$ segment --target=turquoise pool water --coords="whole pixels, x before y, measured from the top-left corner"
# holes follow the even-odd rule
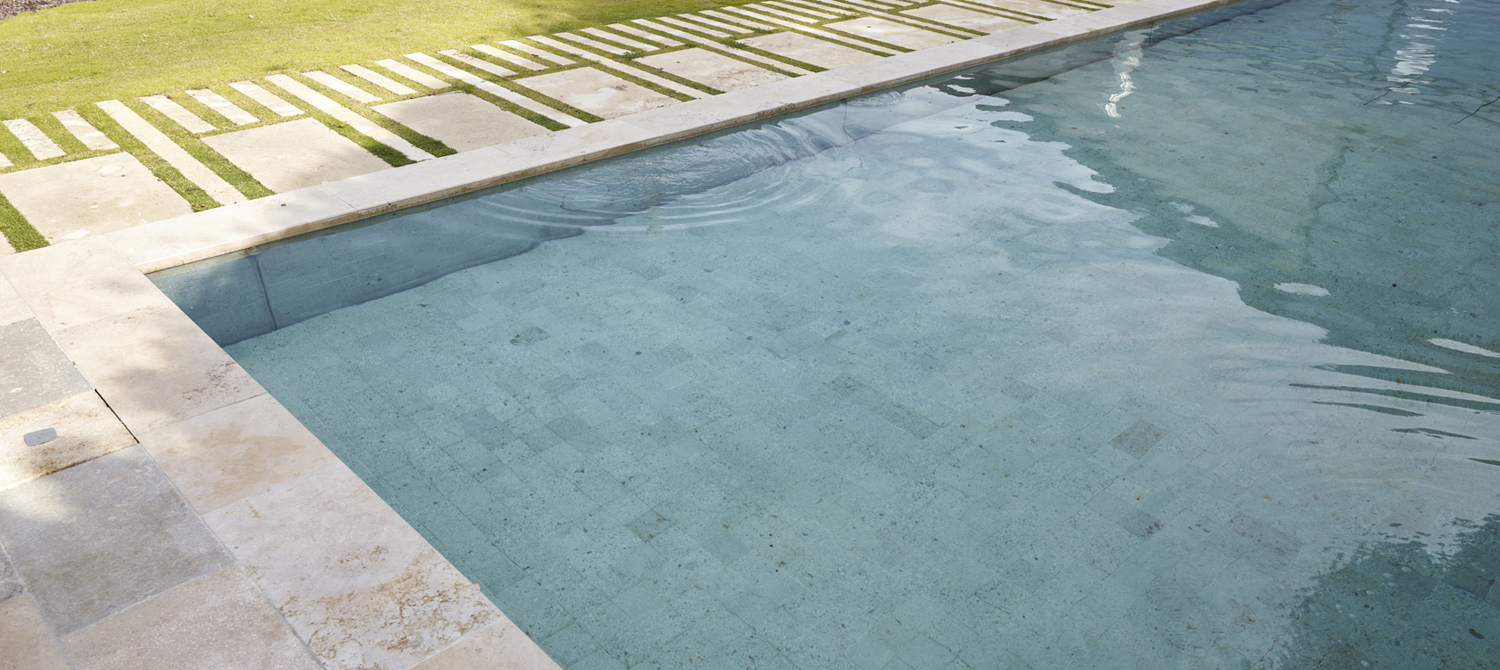
[[[1500,110],[1500,3],[1451,0],[1353,2],[1296,0],[1160,26],[542,179],[159,280],[250,371],[567,669],[626,668],[1500,668]]]

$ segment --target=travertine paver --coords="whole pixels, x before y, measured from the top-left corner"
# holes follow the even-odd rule
[[[739,40],[741,44],[823,68],[830,69],[880,59],[877,55],[824,41],[795,32],[787,31]]]
[[[239,566],[232,565],[191,582],[63,638],[62,645],[78,670],[319,670],[320,666]]]
[[[711,17],[715,20],[726,24],[743,28],[753,31],[762,31],[775,30],[770,26],[758,23],[743,15],[733,15],[717,10],[705,10],[696,15],[684,15],[701,21],[701,16]]]
[[[573,61],[563,57],[532,46],[516,40],[508,40],[500,42],[501,45],[526,53],[541,60],[548,61],[556,65],[563,66],[572,65]]]
[[[757,16],[762,20],[780,27],[795,29],[823,39],[861,48],[881,54],[893,55],[901,52],[879,45],[843,37],[829,31],[778,19],[773,17]],[[739,13],[750,14],[747,10],[743,10],[733,7],[725,9]]]
[[[936,4],[925,7],[905,11],[901,13],[929,20],[991,33],[1024,25],[1022,22],[982,12],[941,4]]]
[[[723,91],[737,90],[786,79],[786,76],[716,53],[695,47],[687,49],[640,58],[637,62],[668,72],[680,77]]]
[[[446,94],[411,99],[377,106],[372,109],[399,123],[438,140],[460,152],[546,133],[547,129],[501,109],[472,95],[455,92]]]
[[[637,20],[636,23],[680,38],[688,42],[696,44],[708,50],[729,54],[737,58],[772,67],[781,71],[798,75],[811,74],[808,70],[758,54],[726,44],[702,38],[667,25],[656,23],[646,20]]]
[[[68,666],[60,648],[49,632],[33,600],[29,595],[23,593],[0,601],[0,652],[8,668],[31,670],[68,670]]]
[[[541,70],[549,67],[530,60],[485,44],[475,44],[472,48],[483,53],[506,61],[526,70]]]
[[[48,404],[91,389],[88,383],[73,366],[66,355],[36,319],[25,319],[0,326],[0,340],[6,344],[0,351],[0,381],[4,388],[0,390],[0,417],[9,416],[40,405]],[[9,450],[13,445],[3,445],[0,450]]]
[[[669,47],[681,46],[681,43],[666,37],[637,28],[626,24],[618,23],[607,26],[618,32],[638,37],[649,42],[653,42],[659,45]],[[604,31],[590,28],[583,31],[592,34],[604,34]]]
[[[850,15],[851,11],[810,2],[778,2],[774,0],[770,0],[760,5],[808,14],[824,20],[831,20]]]
[[[1048,2],[1044,0],[963,0],[969,3],[989,6],[1053,19],[1087,13],[1089,10]]]
[[[91,389],[56,401],[34,407],[0,418],[0,490],[5,490],[135,444],[135,440],[96,393]],[[25,445],[25,434],[52,427],[58,433],[55,439],[35,446]],[[7,336],[0,335],[0,341],[11,344]]]
[[[373,71],[361,65],[352,64],[340,66],[341,69],[390,92],[402,96],[416,94],[415,90],[388,77]]]
[[[361,115],[341,105],[286,75],[270,75],[267,80],[361,133],[400,152],[412,160],[430,160],[433,156],[390,131],[383,128]]]
[[[317,83],[327,87],[358,102],[367,104],[379,102],[381,98],[369,92],[339,78],[322,71],[309,71],[302,74]]]
[[[251,82],[235,82],[230,84],[231,87],[282,117],[294,117],[304,113],[301,109],[297,108],[278,96]]]
[[[545,37],[532,37],[535,41],[594,62],[602,67],[615,70],[649,82],[663,88],[695,98],[701,98],[708,97],[707,93],[658,76],[627,64],[608,59]]]
[[[892,21],[875,17],[862,17],[845,21],[827,24],[828,28],[915,50],[932,47],[959,41],[959,38],[913,27]]]
[[[478,631],[437,655],[416,666],[413,670],[472,670],[493,667],[497,670],[560,670],[559,666],[537,646],[512,622],[502,615],[501,619]],[[495,666],[495,659],[506,659],[505,663]]]
[[[658,17],[658,21],[693,31],[719,39],[728,38],[735,34],[749,34],[750,30],[737,27],[731,27],[726,24],[720,24],[728,33],[715,28],[706,27],[706,24],[696,23],[679,18],[665,17]],[[640,23],[645,20],[638,20],[635,22]]]
[[[199,134],[216,130],[214,126],[174,101],[163,95],[155,95],[138,98],[143,102],[194,134]]]
[[[516,83],[530,88],[575,107],[604,118],[612,118],[650,109],[665,107],[679,101],[593,68],[580,68],[574,70],[540,75],[517,80]]]
[[[418,84],[434,90],[442,90],[452,87],[449,83],[394,60],[390,59],[375,61],[380,66]]]
[[[127,131],[141,141],[150,150],[166,161],[216,201],[225,205],[246,201],[245,197],[225,180],[180,147],[159,130],[122,103],[114,100],[96,103],[101,108]]]
[[[109,232],[153,221],[192,213],[192,207],[130,154],[116,153],[108,155],[0,175],[0,191],[21,214],[49,240],[60,240],[76,236]]]
[[[485,60],[468,55],[453,49],[438,51],[440,55],[456,60],[467,66],[502,77],[513,76],[516,72]]]
[[[210,89],[191,89],[185,92],[193,98],[237,125],[247,125],[257,123],[259,119],[242,108]]]
[[[612,54],[620,56],[624,56],[629,54],[630,50],[609,44],[590,38],[565,32],[555,33],[556,37]]]
[[[325,126],[314,118],[304,118],[296,121],[205,137],[206,143],[268,188],[279,193],[386,169],[389,165],[357,144]]]
[[[31,122],[24,119],[4,120],[3,125],[10,130],[33,155],[38,160],[45,160],[65,155],[64,151]]]
[[[518,106],[569,127],[585,125],[584,121],[552,108],[495,83],[484,80],[470,73],[451,66],[425,54],[407,54],[408,58],[432,68],[445,75],[457,79]]]
[[[51,630],[64,637],[142,600],[229,565],[231,560],[207,527],[185,503],[144,450],[137,445],[0,493],[0,535],[16,569]]]
[[[67,110],[52,113],[62,125],[90,150],[103,151],[117,149],[118,145],[101,132],[74,110]]]

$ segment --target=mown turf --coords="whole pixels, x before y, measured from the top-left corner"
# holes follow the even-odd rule
[[[0,21],[0,118],[29,117],[107,99],[122,99],[214,85],[275,72],[294,72],[386,58],[409,52],[463,47],[472,44],[751,2],[755,0],[433,0],[417,3],[406,0],[224,0],[210,4],[185,0],[98,0],[61,6]]]

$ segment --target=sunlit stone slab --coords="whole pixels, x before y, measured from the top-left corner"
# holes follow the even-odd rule
[[[639,58],[637,62],[722,91],[728,91],[755,86],[787,78],[783,75],[760,68],[721,54],[695,47],[688,49]]]
[[[161,131],[119,101],[112,100],[95,103],[126,130],[169,164],[220,204],[230,204],[244,202],[247,198],[220,176],[179,146]]]
[[[831,69],[876,60],[880,58],[876,55],[821,40],[799,33],[787,31],[740,40],[741,44],[823,68]]]
[[[67,110],[52,113],[61,122],[65,128],[84,144],[90,150],[101,151],[117,149],[118,145],[101,132],[74,110]]]
[[[451,87],[449,83],[394,60],[387,59],[378,61],[377,64],[395,73],[430,89],[439,90]]]
[[[531,70],[540,70],[548,67],[517,55],[501,50],[489,45],[481,44],[471,45],[476,50],[486,54],[506,61],[524,69]]]
[[[40,161],[63,156],[65,152],[30,121],[23,119],[4,120],[3,125],[10,130],[33,155]]]
[[[191,97],[238,125],[247,125],[256,123],[260,120],[217,93],[207,89],[187,90],[187,92]]]
[[[916,9],[908,10],[901,13],[931,21],[990,33],[1021,26],[1026,23],[982,12],[965,9],[948,5],[936,4]]]
[[[604,118],[611,118],[674,104],[677,100],[617,77],[592,68],[580,68],[573,70],[542,75],[516,80],[517,83],[578,108]]]
[[[514,76],[516,72],[482,59],[467,55],[457,50],[450,49],[438,51],[439,54],[458,61],[470,67],[501,77]]]
[[[0,491],[10,488],[135,444],[135,440],[95,392],[87,390],[57,401],[38,406],[0,419]],[[26,445],[24,435],[52,427],[58,435],[55,439],[35,446]]]
[[[140,97],[140,100],[195,135],[215,130],[214,126],[172,100],[162,95]]]
[[[53,639],[32,598],[24,593],[0,601],[0,650],[5,654],[5,662],[16,668],[24,668],[28,670],[68,670],[68,664]]]
[[[344,80],[322,71],[311,71],[302,73],[308,78],[330,89],[346,96],[358,102],[367,104],[379,102],[381,98]]]
[[[313,119],[309,118],[295,121],[217,135],[203,138],[206,143],[268,188],[279,193],[384,169],[390,166],[355,143]]]
[[[892,21],[875,17],[863,17],[835,23],[827,24],[826,27],[866,38],[915,50],[956,42],[959,38],[917,28]]]
[[[1074,15],[1088,13],[1089,10],[1048,2],[1044,0],[964,0],[967,2],[995,7],[1001,9],[1007,9],[1027,14],[1049,18],[1061,18]],[[1108,2],[1104,4],[1119,4]]]
[[[433,158],[431,154],[419,148],[397,135],[303,84],[285,75],[270,75],[267,80],[322,111],[347,124],[355,130],[402,153],[413,160],[427,160]]]
[[[55,241],[67,237],[108,232],[191,213],[190,205],[128,153],[108,155],[0,175],[0,190],[17,210],[48,239]]]
[[[384,75],[380,74],[360,65],[353,64],[340,66],[341,69],[392,93],[402,96],[416,94],[415,90]]]
[[[507,142],[547,132],[544,128],[469,94],[456,92],[419,98],[376,106],[374,110],[409,128],[440,141],[452,148],[461,151]]]
[[[235,82],[228,85],[281,117],[291,117],[300,115],[304,112],[278,96],[251,82]]]

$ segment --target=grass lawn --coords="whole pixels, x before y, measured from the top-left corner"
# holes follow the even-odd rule
[[[191,0],[91,0],[24,14],[0,21],[0,119],[32,117],[93,102],[169,92],[239,80],[273,72],[323,68],[439,49],[751,2],[747,0],[369,0],[222,0],[207,3]]]

